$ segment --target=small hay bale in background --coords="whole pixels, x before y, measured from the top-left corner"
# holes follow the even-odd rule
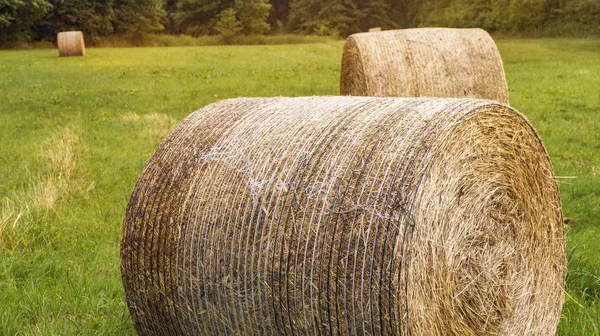
[[[494,42],[489,34],[482,29],[423,28],[421,29],[391,30],[382,32],[353,34],[347,39],[343,51],[340,88],[342,95],[393,97],[449,97],[460,98],[464,97],[489,99],[508,104],[508,90],[501,57]]]
[[[466,99],[343,97],[313,97],[303,98],[235,99],[214,103],[190,115],[162,143],[145,168],[131,196],[124,222],[121,250],[121,267],[128,305],[139,335],[193,335],[336,334],[471,335],[475,334],[548,335],[555,333],[561,310],[566,269],[562,215],[558,191],[548,156],[534,129],[521,114],[507,106],[490,101]]]
[[[381,27],[373,27],[375,28],[371,28],[370,27],[369,32],[378,32],[382,31]]]
[[[83,34],[81,31],[68,31],[58,33],[57,38],[57,44],[59,52],[59,56],[85,56],[85,46]]]

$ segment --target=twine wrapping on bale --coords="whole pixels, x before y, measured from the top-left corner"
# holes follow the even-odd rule
[[[421,335],[527,334],[548,335],[555,333],[561,310],[566,267],[561,206],[551,164],[537,133],[520,113],[496,102],[470,99],[341,97],[234,99],[211,104],[188,117],[164,140],[144,170],[132,194],[125,218],[121,250],[122,274],[129,308],[136,328],[141,335],[201,334],[206,335],[320,334]]]
[[[83,34],[81,31],[68,31],[58,33],[57,38],[57,44],[59,52],[59,56],[85,56],[85,44]]]
[[[353,34],[347,39],[343,50],[340,91],[342,95],[392,97],[426,97],[477,98],[494,100],[508,104],[508,90],[501,57],[493,40],[486,31],[479,29],[424,28],[420,29],[393,30],[381,32]]]

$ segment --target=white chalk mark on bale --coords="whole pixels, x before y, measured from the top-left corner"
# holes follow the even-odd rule
[[[167,137],[150,160],[133,191],[125,217],[121,250],[123,280],[132,317],[139,334],[155,335],[190,334],[424,334],[554,334],[563,301],[566,266],[562,217],[557,185],[548,156],[534,129],[520,113],[495,101],[470,99],[344,97],[310,97],[306,98],[233,99],[209,105],[188,117]]]

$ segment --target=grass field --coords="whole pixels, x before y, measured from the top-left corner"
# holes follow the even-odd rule
[[[321,44],[272,46],[114,49],[90,49],[86,58],[58,58],[55,50],[0,51],[0,90],[3,102],[0,106],[0,335],[27,334],[61,335],[92,334],[118,335],[135,333],[124,299],[119,269],[119,242],[124,211],[131,191],[147,160],[164,137],[180,120],[193,111],[216,100],[240,96],[337,95],[342,41]],[[498,41],[510,86],[511,104],[525,114],[539,131],[550,154],[559,180],[568,234],[567,246],[569,269],[566,300],[559,329],[562,335],[600,334],[600,40],[502,40]]]

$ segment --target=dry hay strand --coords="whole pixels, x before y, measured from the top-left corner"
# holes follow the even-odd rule
[[[59,32],[57,36],[57,44],[59,52],[59,56],[85,56],[85,44],[83,34],[81,31],[68,31],[64,32]]]
[[[121,116],[121,120],[125,122],[142,122],[144,129],[143,135],[148,138],[152,138],[161,139],[165,137],[176,124],[176,122],[174,119],[163,113],[159,113],[145,114],[141,116],[136,113],[127,113]]]
[[[561,206],[551,162],[534,129],[520,113],[498,102],[467,99],[343,97],[311,97],[307,98],[232,99],[212,104],[190,115],[164,140],[146,166],[131,196],[124,222],[121,250],[121,267],[128,305],[137,331],[142,335],[204,334],[208,335],[329,334],[474,335],[478,334],[547,335],[555,333],[562,305],[566,266]]]
[[[347,38],[343,51],[340,88],[341,95],[391,97],[442,97],[461,98],[465,97],[495,100],[508,105],[508,90],[501,57],[493,40],[486,31],[478,29],[423,28],[419,29],[393,30],[380,32],[354,34]]]
[[[55,203],[59,198],[67,195],[72,186],[71,176],[76,169],[76,159],[75,155],[79,142],[79,135],[67,127],[44,141],[37,156],[44,165],[49,174],[43,179],[35,181],[26,189],[16,192],[11,195],[0,200],[0,248],[3,243],[3,233],[14,231],[20,220],[35,211],[48,211],[53,209]]]
[[[370,27],[369,32],[378,32],[382,31],[381,27],[373,27],[375,28],[371,28]]]

